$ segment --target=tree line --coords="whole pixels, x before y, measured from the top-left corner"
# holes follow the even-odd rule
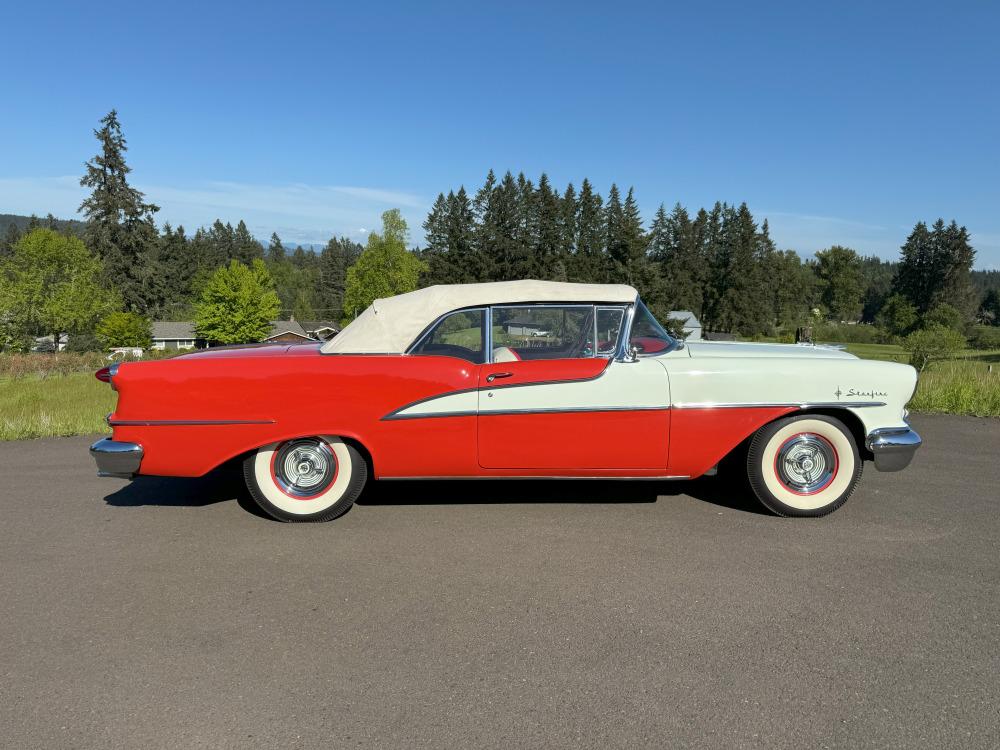
[[[873,323],[895,337],[935,325],[958,329],[974,320],[1000,324],[1000,273],[970,272],[975,256],[967,231],[955,222],[917,223],[895,263],[834,244],[809,259],[775,245],[766,219],[758,221],[747,206],[719,202],[691,213],[682,205],[660,206],[646,227],[634,190],[611,185],[605,198],[588,179],[559,191],[543,173],[536,183],[522,175],[490,173],[472,196],[462,187],[437,196],[424,222],[425,245],[408,249],[408,228],[397,209],[383,214],[383,231],[370,233],[366,246],[335,236],[320,250],[285,247],[277,234],[264,246],[240,220],[235,226],[219,220],[188,235],[183,226],[156,225],[158,208],[128,182],[127,146],[116,112],[111,111],[94,132],[100,149],[86,165],[81,184],[91,191],[80,207],[83,222],[33,219],[24,229],[11,222],[0,244],[0,348],[24,348],[33,334],[71,332],[82,342],[95,331],[102,346],[148,341],[150,319],[192,319],[204,337],[229,344],[261,337],[276,315],[348,322],[376,298],[428,285],[532,278],[633,285],[662,320],[672,310],[691,310],[707,329],[751,336],[771,335],[820,321]]]
[[[537,183],[509,172],[499,179],[492,170],[472,197],[462,188],[438,195],[424,224],[427,244],[420,254],[427,264],[421,285],[530,278],[601,283],[622,282],[634,285],[660,317],[675,309],[695,312],[707,330],[734,332],[746,336],[769,335],[816,320],[881,323],[894,334],[906,334],[942,304],[950,309],[935,312],[958,325],[980,317],[997,321],[995,290],[977,294],[970,274],[975,255],[966,228],[939,220],[930,227],[920,221],[903,245],[899,262],[889,262],[836,244],[804,260],[795,251],[778,249],[771,237],[767,220],[758,222],[747,206],[720,202],[692,213],[678,203],[670,211],[661,203],[647,230],[632,188],[624,192],[612,183],[605,200],[588,179],[558,191],[543,173]]]

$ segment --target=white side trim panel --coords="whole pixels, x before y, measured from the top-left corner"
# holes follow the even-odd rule
[[[804,405],[815,404],[834,407],[841,404],[857,415],[866,428],[904,426],[903,409],[913,392],[916,380],[916,370],[906,365],[868,360],[807,358],[658,358],[669,374],[674,408],[710,408],[714,405]],[[850,408],[852,404],[875,404],[870,406]]]
[[[422,401],[395,412],[388,419],[398,419],[469,414],[475,414],[477,409],[478,393],[474,390],[448,394]]]
[[[662,366],[651,360],[640,360],[634,363],[611,362],[602,375],[592,380],[519,386],[512,382],[510,386],[495,388],[484,388],[479,391],[479,414],[504,412],[628,410],[665,409],[670,407],[670,388],[668,378]]]
[[[514,379],[505,382],[503,386],[448,394],[425,400],[401,409],[384,418],[399,419],[476,414],[532,412],[666,409],[670,407],[670,388],[666,371],[657,361],[647,359],[633,363],[611,362],[601,375],[594,379],[563,382],[518,385]]]

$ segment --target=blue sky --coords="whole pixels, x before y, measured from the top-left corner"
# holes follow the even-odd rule
[[[647,220],[660,202],[698,206],[746,200],[757,218],[768,217],[777,243],[806,255],[834,243],[893,258],[916,220],[955,219],[972,231],[980,268],[1000,268],[1000,5],[992,2],[689,3],[378,3],[286,2],[270,5],[206,3],[23,3],[7,6],[0,64],[5,81],[0,131],[0,212],[71,215],[83,195],[75,183],[96,145],[90,132],[107,109],[118,108],[128,141],[134,182],[162,207],[160,218],[192,228],[216,218],[245,221],[261,237],[276,229],[287,241],[322,242],[333,233],[362,238],[386,208],[401,207],[415,241],[423,240],[420,224],[437,193],[463,184],[474,191],[490,168],[548,175],[559,188],[588,176],[605,195],[611,182],[634,187]]]

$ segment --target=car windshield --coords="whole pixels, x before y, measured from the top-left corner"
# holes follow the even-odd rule
[[[669,350],[675,343],[673,338],[669,335],[643,303],[639,301],[636,307],[629,340],[629,346],[637,351],[640,356],[659,354]]]

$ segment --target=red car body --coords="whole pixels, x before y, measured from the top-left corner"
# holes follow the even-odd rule
[[[144,454],[139,473],[170,476],[200,476],[227,461],[268,443],[319,434],[338,435],[356,442],[369,457],[374,478],[512,476],[659,476],[692,477],[701,475],[762,424],[794,409],[788,406],[735,409],[638,410],[492,415],[471,414],[423,419],[393,418],[393,412],[421,400],[481,387],[491,373],[518,369],[517,381],[509,384],[490,383],[490,388],[521,386],[530,383],[566,383],[598,377],[611,361],[603,358],[528,361],[477,365],[450,357],[322,355],[319,344],[208,350],[165,360],[120,365],[112,381],[120,396],[116,411],[108,417],[114,440],[142,445]],[[636,436],[657,435],[655,440],[636,440]]]

